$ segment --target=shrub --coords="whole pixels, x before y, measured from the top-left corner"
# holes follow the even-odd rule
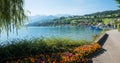
[[[84,45],[85,44],[89,44],[90,42],[83,40],[84,41],[78,40],[74,40],[66,38],[45,38],[47,39],[43,38],[41,39],[37,38],[36,39],[26,40],[27,39],[21,40],[8,41],[8,44],[6,44],[0,45],[0,61],[11,58],[21,58],[25,57],[38,55],[41,54],[50,54],[54,52],[55,53],[69,51],[71,51],[72,48]]]
[[[118,31],[120,32],[120,23],[118,23],[117,26]]]
[[[53,53],[55,52],[48,54],[39,54],[34,56],[30,56],[22,58],[21,58],[14,60],[6,61],[8,62],[17,63],[21,62],[19,63],[26,63],[24,62],[29,63],[86,63],[90,60],[92,59],[87,58],[87,56],[95,52],[101,48],[101,47],[98,43],[95,43],[87,45],[79,46],[72,48],[72,52],[61,52]]]

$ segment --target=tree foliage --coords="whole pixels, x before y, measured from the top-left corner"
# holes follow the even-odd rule
[[[120,8],[120,0],[116,0],[118,3]]]
[[[120,5],[120,0],[116,0],[117,1]]]
[[[13,30],[13,32],[15,28],[17,30],[20,26],[21,25],[23,24],[24,20],[26,17],[23,6],[24,4],[24,0],[0,0],[0,32],[3,30],[7,31],[7,33]]]

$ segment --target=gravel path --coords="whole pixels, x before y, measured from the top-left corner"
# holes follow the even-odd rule
[[[93,63],[120,63],[120,32],[119,32],[116,30],[109,30],[111,31],[107,31],[108,36],[109,34],[108,38],[103,46],[103,49],[107,50],[102,54],[98,56],[95,58],[93,58]]]

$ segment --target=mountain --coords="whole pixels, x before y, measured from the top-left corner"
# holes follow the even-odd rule
[[[115,18],[120,18],[120,9],[116,10],[112,10],[100,12],[93,13],[91,14],[87,14],[82,16],[76,15],[72,16],[74,15],[68,15],[60,14],[52,16],[53,15],[47,16],[38,16],[40,17],[36,16],[35,16],[30,19],[34,19],[32,21],[34,22],[28,25],[37,26],[58,26],[63,25],[61,26],[66,25],[79,25],[83,24],[87,22],[90,24],[95,24],[99,22],[103,22],[105,24],[110,22],[108,21],[114,21],[117,19]]]
[[[51,16],[39,15],[35,15],[37,16],[32,16],[28,17],[29,21],[27,25],[30,26],[38,25],[38,24],[43,22],[47,22],[53,19],[58,18],[58,17],[50,15]]]
[[[67,14],[58,14],[56,15],[48,15],[50,16],[42,15],[30,16],[28,17],[29,21],[27,25],[30,26],[36,26],[40,24],[40,23],[47,22],[51,21],[51,20],[59,18],[63,16],[66,17],[71,16]]]
[[[68,14],[57,14],[54,16],[61,17],[68,17],[72,15]]]
[[[100,12],[93,13],[91,14],[87,14],[83,16],[89,16],[87,17],[93,16],[97,18],[107,18],[105,17],[109,18],[116,17],[120,17],[120,9],[116,10],[112,10]]]
[[[114,24],[117,20],[117,18],[120,18],[120,10],[110,10],[108,11],[98,12],[90,14],[83,15],[83,16],[76,15],[74,16],[62,17],[54,19],[48,22],[39,23],[38,26],[57,26],[72,25],[76,25],[74,26],[78,25],[77,26],[84,24],[90,24],[88,25],[92,24],[90,25],[95,25],[99,22],[102,22],[103,24],[107,24],[111,21],[112,22],[113,20]]]

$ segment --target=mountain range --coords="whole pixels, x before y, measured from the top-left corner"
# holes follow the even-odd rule
[[[103,21],[104,23],[107,18],[108,21],[108,18],[110,22],[112,18],[113,19],[120,18],[120,9],[117,10],[111,10],[99,12],[94,13],[90,14],[82,15],[83,16],[77,15],[64,15],[66,14],[62,15],[63,14],[56,15],[52,16],[54,15],[44,16],[46,15],[39,16],[41,15],[31,16],[30,18],[31,20],[29,24],[27,25],[30,26],[51,26],[56,25],[54,26],[59,25],[75,25],[73,24],[78,25],[82,22],[86,22],[84,21],[88,22],[87,21],[95,23],[96,22],[102,21],[101,22]]]
[[[27,25],[30,26],[36,26],[41,23],[44,22],[48,22],[54,19],[55,19],[59,18],[63,16],[63,17],[67,17],[71,15],[65,14],[58,14],[56,15],[51,15],[45,16],[47,15],[42,15],[30,16],[28,17],[28,21]]]

